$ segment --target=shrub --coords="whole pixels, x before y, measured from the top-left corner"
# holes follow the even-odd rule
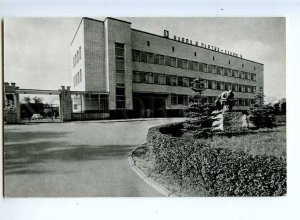
[[[260,107],[252,107],[250,110],[250,116],[249,120],[253,122],[255,126],[260,127],[266,127],[271,128],[275,126],[276,126],[275,120],[274,109],[273,107],[269,106],[264,106]]]
[[[193,188],[203,187],[209,196],[281,196],[286,194],[286,164],[285,160],[273,156],[261,155],[252,156],[242,151],[234,151],[220,147],[213,148],[208,145],[203,143],[199,140],[185,137],[174,137],[170,135],[162,134],[160,131],[161,127],[154,127],[149,130],[147,138],[149,148],[155,158],[155,169],[159,172],[163,171],[173,175],[181,183]]]

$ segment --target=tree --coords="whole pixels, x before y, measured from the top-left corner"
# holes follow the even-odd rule
[[[26,103],[30,104],[28,103],[31,103],[31,99],[28,95],[27,97],[24,97],[23,99]]]
[[[186,112],[186,116],[193,118],[195,118],[199,117],[203,114],[202,95],[205,90],[205,84],[203,79],[197,78],[192,82],[191,90],[192,89],[194,93],[193,94],[189,96],[189,105],[185,111]]]
[[[206,128],[210,128],[212,123],[211,118],[209,115],[209,110],[212,109],[212,105],[207,104],[202,104],[202,98],[203,93],[205,90],[205,84],[203,79],[197,78],[192,82],[191,90],[192,89],[194,93],[193,94],[189,96],[189,104],[185,111],[187,117],[190,117],[190,120],[185,124],[185,128],[188,130],[201,132],[201,136],[203,132],[204,131],[200,131],[201,129]],[[198,133],[196,134],[194,135],[198,135]]]
[[[33,100],[35,104],[40,103],[42,103],[43,99],[43,98],[35,96],[33,99]]]
[[[264,103],[264,100],[265,96],[263,92],[263,90],[261,87],[260,90],[256,93],[255,98],[255,106],[259,107],[263,107]]]

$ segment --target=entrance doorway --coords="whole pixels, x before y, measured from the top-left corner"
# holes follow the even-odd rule
[[[138,93],[134,93],[133,96],[133,104],[134,116],[140,118],[151,118],[166,117],[166,101],[167,95],[157,94]]]

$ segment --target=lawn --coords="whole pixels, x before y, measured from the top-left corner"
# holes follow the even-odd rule
[[[252,134],[247,134],[236,136],[231,137],[223,136],[215,136],[211,139],[202,139],[201,141],[206,143],[213,147],[217,147],[228,148],[234,151],[241,150],[252,155],[264,155],[275,156],[279,158],[286,158],[286,126],[281,126],[271,129],[262,129]]]

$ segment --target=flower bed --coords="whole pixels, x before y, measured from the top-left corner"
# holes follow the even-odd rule
[[[190,137],[172,135],[171,129],[174,124],[169,125],[150,128],[147,137],[150,154],[155,158],[155,170],[159,172],[166,172],[175,176],[179,182],[192,188],[200,187],[205,189],[210,196],[281,196],[286,194],[286,159],[271,155],[251,155],[242,150],[232,150],[221,146],[213,147],[206,142]],[[175,124],[176,135],[179,126]],[[161,133],[167,130],[170,132]],[[163,128],[168,127],[168,129]]]

